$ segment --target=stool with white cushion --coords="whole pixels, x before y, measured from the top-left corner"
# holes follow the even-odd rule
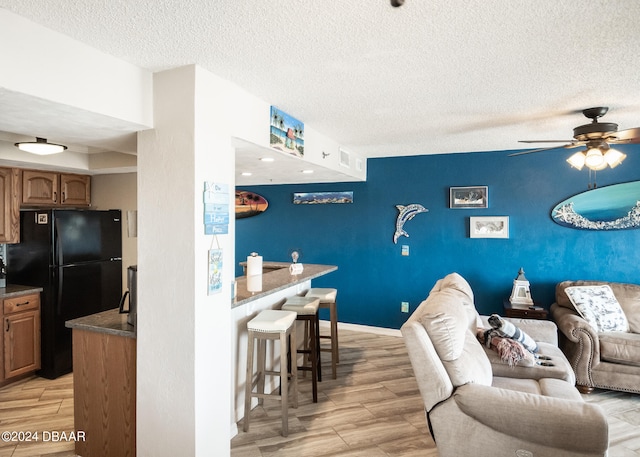
[[[321,348],[321,352],[331,352],[332,374],[333,379],[336,379],[337,370],[336,365],[339,361],[338,331],[337,304],[337,289],[333,288],[311,288],[306,294],[305,296],[319,298],[320,302],[320,308],[329,309],[330,315],[330,335],[320,335],[320,339],[330,339],[330,348]]]
[[[305,323],[305,328],[308,323],[309,331],[309,336],[308,341],[306,338],[302,349],[297,349],[295,353],[308,355],[310,359],[310,367],[303,362],[302,366],[297,366],[298,371],[311,371],[313,402],[317,404],[317,382],[321,380],[321,364],[319,346],[319,319],[318,315],[319,303],[319,299],[315,298],[296,296],[287,298],[282,306],[282,310],[295,311],[297,315],[296,319]],[[292,367],[297,365],[297,363],[291,363]]]
[[[296,340],[295,326],[296,313],[291,311],[275,310],[262,310],[258,315],[247,323],[248,335],[247,366],[245,394],[244,422],[243,430],[248,432],[251,407],[251,399],[254,397],[258,398],[258,403],[262,404],[264,398],[271,397],[281,400],[282,420],[282,435],[286,437],[288,433],[289,376],[291,380],[291,398],[293,407],[297,408],[297,366],[293,363],[289,375],[287,350],[289,336],[293,346]],[[266,363],[266,340],[280,341],[280,371],[267,371],[265,367]],[[280,377],[280,393],[265,393],[265,379],[267,375]],[[258,344],[257,357],[257,372],[256,380],[253,379],[254,353],[254,348],[256,340]],[[256,385],[256,392],[252,391]]]

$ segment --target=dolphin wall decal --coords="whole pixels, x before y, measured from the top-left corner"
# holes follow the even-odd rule
[[[412,219],[416,214],[429,211],[426,208],[419,204],[411,204],[409,205],[396,205],[396,208],[400,211],[397,217],[396,226],[396,230],[393,239],[396,244],[399,237],[404,236],[409,237],[409,234],[403,229],[404,223]]]

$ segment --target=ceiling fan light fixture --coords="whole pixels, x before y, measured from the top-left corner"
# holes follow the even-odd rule
[[[573,167],[579,170],[580,170],[584,167],[585,163],[585,155],[583,152],[579,151],[580,152],[577,152],[567,159],[567,162]]]
[[[49,155],[58,153],[62,152],[67,149],[67,147],[59,144],[49,143],[46,139],[37,137],[35,142],[20,142],[13,144],[20,150],[34,154],[41,155]]]
[[[586,151],[585,158],[585,165],[592,170],[601,170],[607,167],[608,164],[605,160],[601,150],[597,147],[591,147]]]
[[[615,149],[610,149],[604,154],[604,158],[607,164],[612,168],[614,168],[623,162],[627,155]]]

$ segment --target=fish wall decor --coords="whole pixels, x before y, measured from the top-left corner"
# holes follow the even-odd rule
[[[411,204],[409,205],[396,205],[396,208],[400,211],[397,217],[396,226],[396,230],[393,239],[396,244],[399,237],[404,236],[409,237],[409,235],[403,228],[404,224],[411,219],[417,214],[429,211],[423,206],[419,204]]]

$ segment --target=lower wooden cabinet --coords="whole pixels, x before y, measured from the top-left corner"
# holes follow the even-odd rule
[[[3,360],[1,381],[5,383],[18,376],[34,372],[41,367],[40,328],[40,294],[29,294],[20,296],[3,299],[3,331],[2,346]]]
[[[77,433],[84,432],[87,438],[76,442],[75,453],[84,457],[135,457],[136,453],[136,339],[112,334],[73,328],[74,416],[74,425]]]

